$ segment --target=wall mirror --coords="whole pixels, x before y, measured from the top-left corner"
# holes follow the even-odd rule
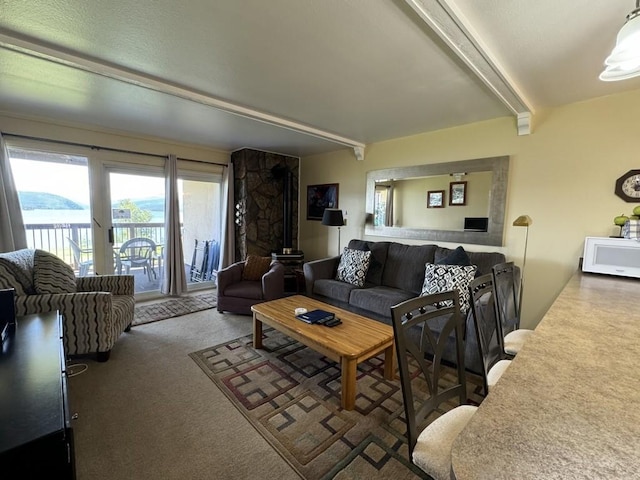
[[[502,246],[509,162],[509,156],[495,157],[376,170],[367,173],[366,196],[366,214],[365,234],[372,235],[460,243]]]

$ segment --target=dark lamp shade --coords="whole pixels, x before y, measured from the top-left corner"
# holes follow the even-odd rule
[[[344,226],[344,221],[342,211],[343,210],[337,209],[326,208],[324,211],[322,221],[322,225],[333,226]]]

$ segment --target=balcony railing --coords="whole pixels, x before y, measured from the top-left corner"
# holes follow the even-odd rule
[[[69,239],[76,243],[82,250],[89,251],[93,248],[92,242],[91,227],[89,223],[53,223],[49,224],[25,224],[28,248],[45,250],[54,254],[61,258],[75,269],[77,269],[79,259],[74,258],[73,251]],[[164,223],[114,223],[114,243],[119,244],[129,239],[140,237],[151,238],[155,243],[160,245],[164,244]]]

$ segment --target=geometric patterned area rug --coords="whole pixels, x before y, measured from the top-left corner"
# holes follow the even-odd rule
[[[282,333],[266,327],[263,331],[263,349],[257,350],[252,347],[252,334],[189,354],[190,356],[254,427],[297,472],[305,480],[349,479],[417,479],[429,477],[408,461],[408,454],[403,403],[399,380],[384,380],[384,356],[375,357],[358,365],[356,406],[353,411],[343,410],[340,405],[341,382],[339,365]],[[468,379],[469,400],[478,405],[482,400],[480,377],[472,376]],[[456,374],[452,369],[448,378],[452,378]],[[445,406],[440,414],[454,405]]]
[[[185,315],[191,313],[216,307],[217,303],[217,294],[208,292],[203,294],[186,296],[178,298],[172,298],[164,301],[146,305],[140,305],[135,307],[135,312],[133,326],[157,321],[169,318]]]

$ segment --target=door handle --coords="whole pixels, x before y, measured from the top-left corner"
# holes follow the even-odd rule
[[[114,240],[113,227],[112,227],[108,229],[108,241],[110,244],[114,244]]]

